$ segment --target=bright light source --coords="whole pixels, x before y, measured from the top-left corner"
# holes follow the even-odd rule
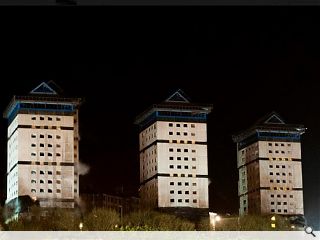
[[[273,221],[277,220],[276,219],[275,216],[272,216],[271,219]]]
[[[293,225],[290,226],[292,227],[290,228],[295,229],[295,226]]]
[[[271,226],[273,228],[277,227],[276,226],[275,223],[272,223]]]
[[[82,231],[83,225],[82,221],[81,223],[80,221],[79,227],[80,231]]]
[[[218,215],[216,216],[215,217],[215,221],[217,222],[221,221],[221,217]]]

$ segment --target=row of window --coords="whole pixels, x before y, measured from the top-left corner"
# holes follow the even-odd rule
[[[181,148],[177,148],[176,150],[177,152],[181,152],[182,150]],[[169,152],[174,152],[174,149],[173,148],[169,148]],[[184,152],[189,152],[189,149],[183,149],[183,153]],[[194,153],[197,151],[194,149],[192,149],[191,152]]]
[[[286,168],[286,165],[275,165],[276,168],[281,168],[279,167],[283,168]],[[269,168],[273,168],[274,165],[269,165]],[[290,167],[290,166],[289,165],[289,167]]]
[[[278,153],[285,154],[285,151],[281,150],[282,151],[276,150],[275,149],[274,153]],[[270,153],[273,153],[273,151],[271,150],[267,151]],[[287,151],[288,154],[291,154],[291,151]]]
[[[183,201],[183,199],[177,199],[178,204],[179,203],[182,203]],[[170,202],[173,203],[175,202],[175,199],[171,198],[173,199],[170,199]],[[190,202],[189,199],[185,199],[185,203],[189,203]],[[197,199],[193,199],[192,203],[193,201],[193,203],[197,203]]]
[[[180,177],[195,177],[195,175],[191,174],[180,174]],[[174,177],[179,177],[179,174],[175,173],[170,176]]]
[[[274,179],[270,179],[270,183],[281,183],[281,180],[277,179],[276,182]],[[282,183],[287,183],[287,181],[286,180],[282,180]],[[292,183],[292,180],[289,180],[289,183]]]
[[[180,165],[176,165],[177,170],[178,169],[182,169],[182,166]],[[171,169],[174,169],[174,165],[169,165],[170,170]],[[190,166],[186,165],[185,164],[184,169],[189,169],[189,167]],[[196,166],[192,166],[192,169],[196,169]]]
[[[188,124],[186,123],[183,124],[177,123],[175,125],[176,127],[182,127],[180,126],[187,127],[188,127]],[[169,127],[173,127],[174,125],[173,123],[169,123],[169,125],[168,123]],[[195,128],[195,124],[190,124],[191,128]]]
[[[39,146],[40,147],[45,147],[46,145],[44,143],[40,143]],[[47,143],[47,147],[52,148],[53,146],[53,144],[48,144]],[[31,146],[32,147],[37,147],[36,143],[32,143]],[[56,148],[61,148],[61,145],[60,144],[56,144]],[[76,148],[76,146],[73,147]]]
[[[278,198],[282,198],[280,197],[284,198],[287,198],[287,194],[282,194],[284,195],[278,194],[276,196]],[[274,194],[271,194],[270,197],[272,198],[276,197],[275,196]],[[293,198],[293,195],[289,195],[290,198]]]
[[[52,175],[53,173],[53,171],[47,171],[41,170],[39,171],[40,175],[44,175],[46,172],[48,175]],[[32,170],[31,173],[32,174],[37,174],[37,171],[36,170]],[[61,175],[61,171],[56,171],[56,175]]]
[[[45,156],[45,153],[44,152],[40,152],[39,155],[40,156]],[[47,156],[52,157],[53,155],[53,154],[49,152],[48,151]],[[31,156],[33,156],[33,157],[37,155],[34,151],[33,153],[32,151]],[[61,153],[56,153],[56,156],[59,157],[61,156]]]
[[[32,184],[36,184],[38,182],[34,179],[32,179],[31,182]],[[43,179],[39,180],[40,185],[41,184],[44,184],[45,182],[45,180],[41,180]],[[47,182],[48,184],[52,184],[53,183],[52,180],[48,180]],[[61,180],[56,180],[57,185],[58,184],[61,184]]]
[[[179,189],[176,193],[178,194],[182,194],[183,191],[180,190]],[[174,194],[175,192],[174,190],[170,190],[170,194]],[[192,194],[196,195],[197,193],[197,191],[192,191]],[[184,191],[184,194],[187,194],[188,196],[189,192],[190,191]]]
[[[182,182],[178,182],[176,183],[178,186],[182,186]],[[175,182],[170,182],[170,186],[174,186],[175,184]],[[184,184],[185,186],[189,186],[189,182],[184,182]],[[197,186],[197,184],[198,183],[194,182],[193,181],[192,186]]]
[[[269,141],[268,146],[285,146],[285,144],[283,143],[274,143],[270,142]],[[287,146],[290,147],[291,147],[291,143],[287,143]]]
[[[188,161],[189,159],[189,157],[183,157],[184,161]],[[174,158],[175,157],[171,156],[170,155],[169,160],[174,160]],[[180,161],[181,159],[182,161],[182,157],[177,157],[176,160]],[[192,161],[196,161],[196,158],[194,157],[193,156]]]
[[[178,136],[181,136],[182,135],[181,132],[176,132],[177,137]],[[183,136],[188,136],[188,133],[187,132],[183,132]],[[174,133],[170,131],[169,134],[170,135],[172,136],[173,134]],[[194,136],[195,136],[195,133],[192,133],[189,135]]]
[[[39,120],[43,121],[41,120],[45,120],[45,117],[41,116],[40,115]],[[53,119],[53,117],[47,117],[48,122],[49,121],[52,121]],[[31,116],[31,120],[37,120],[37,117],[33,116],[32,118]],[[56,121],[61,121],[61,118],[60,117],[56,117]]]
[[[277,209],[277,212],[280,213],[282,212],[282,209]],[[289,211],[287,209],[283,209],[283,212],[286,213]],[[271,209],[271,212],[274,213],[275,213],[275,209]],[[292,210],[291,210],[292,212],[294,211]]]
[[[31,189],[31,193],[36,193],[37,192],[36,189]],[[56,189],[56,193],[61,193],[61,189]],[[39,189],[41,190],[38,192],[43,193],[46,191],[44,189]],[[52,189],[48,189],[48,193],[53,193],[53,190]]]
[[[275,172],[269,172],[269,175],[274,175],[274,173]],[[276,172],[276,174],[275,175],[280,176],[280,172]],[[286,176],[286,173],[284,172],[283,171],[282,176]],[[288,176],[292,176],[292,173],[290,172],[289,171]]]
[[[49,134],[47,134],[47,138],[52,139],[53,137],[53,135]],[[45,138],[45,135],[43,134],[39,134],[39,138]],[[31,138],[35,138],[38,136],[35,134],[31,134]],[[56,139],[61,139],[61,136],[60,135],[56,135]]]

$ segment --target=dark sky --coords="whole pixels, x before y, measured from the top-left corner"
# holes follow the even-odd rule
[[[210,210],[233,213],[238,212],[236,154],[236,146],[232,141],[231,135],[248,127],[259,118],[272,111],[276,111],[289,123],[304,124],[308,129],[302,139],[302,152],[305,214],[309,222],[319,230],[320,216],[320,108],[320,86],[318,82],[320,75],[320,42],[318,9],[299,8],[213,7],[177,7],[169,8],[161,7],[47,8],[2,8],[0,16],[1,27],[0,50],[1,110],[5,108],[12,95],[27,93],[43,80],[54,80],[64,89],[66,95],[81,97],[85,100],[81,108],[80,119],[81,136],[80,159],[91,166],[90,173],[80,179],[80,192],[103,192],[112,193],[116,187],[123,185],[126,192],[137,188],[139,178],[138,157],[138,131],[133,123],[135,116],[154,103],[161,102],[173,91],[181,87],[194,102],[212,103],[214,107],[208,122],[209,176],[212,181],[210,188]],[[1,168],[6,169],[6,123],[4,119],[0,127],[2,152]]]

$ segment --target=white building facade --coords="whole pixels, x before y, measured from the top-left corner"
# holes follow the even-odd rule
[[[8,119],[7,162],[7,196],[6,203],[10,204],[22,196],[29,196],[34,200],[38,200],[41,207],[74,207],[75,202],[79,196],[79,177],[77,169],[79,161],[79,142],[78,119],[78,108],[80,104],[80,99],[76,98],[64,98],[60,97],[54,87],[48,83],[43,82],[38,86],[27,96],[14,96],[12,100],[4,113],[4,117]]]
[[[305,132],[305,128],[301,125],[286,124],[280,116],[273,112],[262,119],[249,129],[232,138],[237,144],[237,164],[239,172],[238,191],[240,204],[239,215],[254,214],[258,214],[265,215],[269,214],[290,215],[304,215],[303,202],[303,189],[302,180],[301,135]]]
[[[207,116],[211,110],[211,106],[205,105],[197,105],[190,103],[181,90],[179,90],[172,95],[163,103],[155,105],[137,117],[136,122],[140,127],[139,139],[140,179],[140,193],[142,205],[152,208],[183,208],[202,209],[207,210],[209,206],[208,185],[208,167],[207,144]]]

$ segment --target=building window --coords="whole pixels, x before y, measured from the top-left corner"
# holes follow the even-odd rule
[[[31,182],[33,184],[37,183],[36,182],[36,180],[32,179]]]
[[[189,203],[189,199],[185,199],[185,202],[188,203]]]
[[[293,198],[293,195],[290,195],[290,198]]]
[[[47,146],[51,148],[52,146],[52,144],[47,144],[49,145]]]
[[[182,194],[182,191],[178,191],[178,194]]]
[[[40,171],[40,174],[43,175],[44,173],[44,171]]]
[[[36,172],[37,171],[33,170],[32,169],[31,174],[36,174]]]
[[[196,158],[192,158],[192,161],[196,161]]]
[[[183,184],[180,182],[178,182],[178,186],[181,186]]]
[[[44,120],[44,117],[40,117],[40,120]]]
[[[51,121],[52,121],[52,117],[48,117],[48,120]]]
[[[169,127],[173,127],[173,123],[169,123]]]
[[[56,153],[56,156],[59,157],[62,155],[60,153]]]
[[[174,199],[170,199],[170,202],[173,203],[174,201]]]
[[[271,183],[275,182],[271,179],[270,182]]]
[[[173,132],[169,132],[169,135],[173,135]]]
[[[48,193],[52,193],[52,189],[48,189]]]
[[[189,191],[185,191],[185,194],[189,194]]]
[[[178,147],[177,152],[181,152],[181,148],[180,150]]]
[[[36,193],[36,189],[31,189],[31,193]]]
[[[57,121],[61,121],[61,118],[59,117],[56,118]]]
[[[276,210],[280,213],[281,211],[281,209]]]
[[[195,128],[195,124],[191,124],[191,128]]]
[[[268,146],[272,146],[272,143],[268,143]]]
[[[180,127],[180,124],[176,124],[176,127]]]
[[[189,169],[187,164],[186,166],[185,164],[184,169]]]
[[[56,147],[59,148],[62,146],[60,144],[56,144]]]
[[[40,134],[40,138],[44,138],[44,135],[42,134]]]
[[[172,169],[175,167],[172,165],[170,165],[169,168]]]
[[[177,160],[181,160],[181,157],[177,157]]]
[[[36,147],[36,144],[32,143],[31,146],[32,147]]]
[[[269,153],[272,153],[272,150],[269,150]]]
[[[193,191],[193,194],[197,194],[197,191]]]
[[[61,139],[61,136],[60,135],[56,135],[56,139]]]
[[[174,185],[174,182],[170,182],[170,185]]]
[[[40,180],[40,184],[44,184],[44,180]]]
[[[269,175],[273,175],[273,172],[269,172]]]
[[[273,165],[269,165],[269,168],[273,168]]]
[[[195,136],[195,133],[191,133],[191,136]]]
[[[36,117],[33,117],[30,119],[35,120],[36,120]]]
[[[279,165],[276,165],[276,168],[279,168]]]
[[[31,153],[31,156],[36,156],[36,153],[32,152],[34,153]]]
[[[44,189],[40,189],[40,193],[43,193],[44,191]]]
[[[172,140],[172,143],[177,143],[177,140]]]
[[[182,133],[185,135],[183,136],[187,136],[188,135],[187,132]]]
[[[274,205],[274,202],[271,202],[271,205]]]
[[[193,199],[193,203],[197,203],[197,199]]]
[[[274,194],[271,194],[271,198],[274,198]]]
[[[169,157],[169,160],[174,160],[174,157]]]
[[[44,153],[42,152],[40,152],[40,156],[44,156]]]
[[[183,127],[187,127],[188,125],[187,124],[183,124]]]
[[[48,184],[52,184],[52,180],[48,180]]]
[[[271,212],[274,213],[275,211],[275,209],[271,209]]]
[[[185,186],[189,186],[189,182],[185,182]]]
[[[181,177],[185,177],[185,174],[181,174]]]
[[[276,196],[279,198],[281,198],[281,195],[279,194]]]
[[[170,194],[174,194],[174,190],[170,190]]]
[[[44,144],[42,143],[40,143],[40,147],[44,147]]]
[[[188,161],[188,157],[184,157],[184,161]]]
[[[181,169],[181,165],[177,165],[177,169]]]
[[[31,138],[36,138],[36,134],[31,134]]]
[[[169,152],[173,152],[173,148],[169,148]]]
[[[197,186],[197,184],[196,183],[192,183],[192,186]]]

